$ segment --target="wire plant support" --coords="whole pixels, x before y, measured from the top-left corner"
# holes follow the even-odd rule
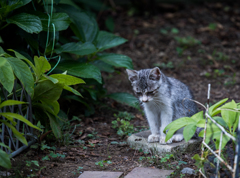
[[[6,145],[11,149],[9,150],[8,148],[1,146],[0,148],[10,155],[10,157],[14,157],[36,141],[37,138],[34,137],[33,128],[24,123],[19,120],[14,120],[17,122],[16,127],[17,131],[24,134],[25,138],[27,139],[28,145],[24,145],[17,139],[13,135],[13,134],[12,130],[3,123],[2,122],[0,136],[0,141]],[[12,106],[6,106],[2,108],[4,109],[0,109],[0,112],[4,112],[9,111],[13,113],[17,113],[21,115],[31,122],[32,124],[33,122],[32,108],[31,101],[31,97],[28,95],[23,86],[22,86],[21,90],[17,90],[17,80],[15,80],[14,87],[12,93],[10,94],[4,89],[2,85],[0,87],[4,97],[4,100],[7,100],[11,98],[13,100],[28,102],[30,104],[26,105],[26,108],[22,108],[22,105]],[[2,115],[2,120],[7,120],[3,117]],[[10,152],[13,151],[12,153]]]
[[[208,91],[207,102],[207,106],[205,114],[205,120],[206,118],[204,130],[204,135],[202,143],[201,155],[201,159],[203,159],[204,149],[207,148],[216,158],[217,159],[216,170],[215,178],[219,178],[220,177],[219,170],[220,162],[224,164],[231,172],[232,178],[238,178],[238,176],[239,170],[238,170],[240,147],[240,115],[239,117],[237,135],[237,139],[231,135],[220,125],[210,116],[208,112],[209,108],[210,94],[211,85],[209,83],[208,86]],[[205,141],[206,140],[207,124],[209,118],[221,131],[219,147],[219,150],[214,151]],[[221,154],[222,150],[221,149],[223,137],[223,135],[226,135],[236,143],[235,154],[234,158],[234,162],[233,166],[230,165],[221,158]],[[199,170],[199,178],[202,176],[205,178],[207,178],[207,177],[203,172],[201,168]]]

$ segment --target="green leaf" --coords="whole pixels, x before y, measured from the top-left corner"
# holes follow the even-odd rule
[[[34,81],[32,73],[26,63],[17,58],[9,57],[11,58],[7,58],[7,59],[11,66],[15,75],[20,81],[23,85],[25,89],[30,96],[32,96],[34,92]]]
[[[218,128],[209,118],[208,120],[206,134],[206,140],[204,141],[208,144],[212,139],[214,141],[217,149],[219,149],[219,145],[221,132],[222,132],[220,128]],[[227,143],[230,139],[229,137],[224,134],[223,133],[222,148],[224,148]],[[204,128],[205,123],[206,122],[202,120],[197,123],[197,127],[200,127]],[[202,130],[199,134],[200,137],[203,137],[204,133],[204,130]]]
[[[110,53],[112,54],[106,53],[108,54],[98,54],[97,60],[98,59],[110,65],[117,67],[124,67],[128,69],[133,69],[132,60],[127,56],[120,54],[116,54]]]
[[[56,116],[58,114],[60,110],[60,106],[58,102],[56,101],[49,100],[45,99],[43,99],[41,100],[42,104],[46,105],[52,109]]]
[[[95,66],[91,64],[85,63],[80,63],[76,61],[65,61],[67,62],[63,62],[58,65],[57,68],[63,71],[66,71],[66,69],[68,73],[75,76],[83,78],[91,78],[96,80],[97,82],[102,83],[102,79],[100,70]]]
[[[54,23],[55,31],[61,31],[66,30],[69,26],[71,22],[69,16],[65,13],[54,13],[52,14],[52,18],[50,19],[50,23],[49,22],[49,17],[48,15],[44,13],[39,13],[38,11],[38,14],[37,14],[41,21],[42,25],[44,31],[48,31],[53,32],[53,27],[52,23],[53,25]],[[48,22],[50,25],[48,29]]]
[[[91,16],[84,12],[70,5],[66,4],[60,4],[54,7],[59,11],[67,13],[74,23],[76,25],[74,25],[70,27],[75,29],[73,30],[75,34],[81,41],[86,42],[93,42],[95,39],[98,33],[98,25],[95,19],[95,17]]]
[[[98,50],[98,51],[102,51],[106,49],[114,47],[122,44],[126,42],[127,40],[121,37],[115,35],[111,33],[104,31],[100,31],[97,37],[96,42],[96,46]]]
[[[196,121],[196,123],[201,120],[205,120],[205,118],[203,116],[203,111],[201,111],[197,113],[190,117]]]
[[[28,104],[25,102],[14,100],[7,100],[5,101],[0,104],[0,108],[4,107],[5,106],[17,105],[22,104]]]
[[[0,149],[0,158],[1,162],[0,160],[0,166],[4,167],[5,168],[10,169],[11,167],[11,163],[9,155],[7,153]]]
[[[28,145],[26,138],[24,137],[22,133],[18,132],[14,126],[10,124],[6,121],[2,120],[0,120],[0,122],[2,122],[3,123],[11,129],[13,133],[19,141],[26,145]]]
[[[128,93],[114,93],[106,96],[115,100],[120,103],[125,104],[126,104],[135,108],[140,109],[139,103],[138,99],[134,96]]]
[[[115,25],[114,20],[112,16],[110,16],[105,20],[105,24],[109,31],[111,32],[115,31],[114,30]]]
[[[63,52],[72,53],[74,54],[81,55],[81,56],[91,54],[97,51],[96,47],[90,42],[84,42],[86,43],[78,42],[76,43],[74,42],[70,43],[67,43],[60,47],[61,48],[56,49],[57,54],[59,54]]]
[[[25,13],[22,13],[18,14],[9,18],[7,18],[7,23],[10,23],[15,24],[21,28],[29,33],[38,33],[42,31],[42,26],[40,18],[34,15],[29,14]]]
[[[12,151],[11,148],[3,143],[0,143],[0,146],[5,147],[9,150]]]
[[[100,71],[103,71],[111,73],[115,71],[114,67],[113,66],[108,64],[104,62],[99,60],[96,60],[92,62],[92,64],[99,68]]]
[[[23,122],[29,126],[38,130],[43,131],[41,129],[34,125],[29,121],[22,116],[18,114],[14,113],[6,112],[2,112],[4,113],[0,113],[0,115],[4,116],[5,117],[10,117],[15,118]]]
[[[184,138],[187,143],[191,138],[192,138],[196,131],[196,124],[192,124],[188,125],[184,128],[183,133]]]
[[[74,85],[78,84],[85,83],[82,79],[72,76],[64,74],[53,74],[49,76],[56,79],[60,82],[59,83],[66,85]]]
[[[8,49],[8,51],[11,51],[15,53],[15,56],[19,59],[23,60],[28,63],[31,68],[32,68],[34,72],[36,72],[35,65],[34,67],[33,63],[24,56],[21,54],[11,49]]]
[[[51,65],[50,64],[45,57],[41,56],[40,57],[34,56],[34,61],[36,69],[36,74],[37,78],[40,78],[41,75],[45,73],[51,69]]]
[[[209,108],[209,115],[213,117],[214,116],[220,113],[222,111],[218,110],[215,110],[229,99],[227,98],[224,99],[218,102]]]
[[[181,118],[180,118],[172,122],[165,127],[164,132],[165,134],[167,130],[167,132],[165,141],[168,141],[171,137],[172,139],[172,137],[176,131],[185,126],[189,125],[196,124],[196,120],[193,119],[188,117],[183,117]]]
[[[236,117],[237,113],[233,111],[223,110],[221,110],[221,114],[224,121],[225,121],[229,128],[230,131],[231,129],[231,128],[235,122],[236,121]],[[221,107],[221,109],[226,108],[230,108],[234,109],[237,108],[237,105],[233,99],[232,101],[227,103]]]
[[[51,81],[47,80],[46,81],[40,82],[35,88],[34,92],[34,96],[33,100],[36,101],[44,99],[48,99],[49,100],[54,101],[58,100],[62,92],[63,88],[63,86],[59,84],[53,84]]]
[[[59,82],[58,80],[52,77],[48,76],[44,74],[41,76],[44,77],[40,79],[42,80],[47,79],[51,81],[53,81],[51,82],[55,84]]]
[[[0,56],[5,53],[5,52],[1,46],[0,47]]]
[[[13,89],[14,81],[14,76],[13,71],[11,66],[7,60],[6,58],[0,57],[0,82],[3,86],[10,94]]]
[[[48,116],[50,121],[50,125],[53,132],[56,138],[58,138],[58,139],[62,137],[61,129],[59,123],[57,121],[56,117],[53,115],[49,113],[47,113]]]
[[[75,94],[76,95],[83,97],[78,91],[69,86],[66,85],[62,88],[69,91]]]

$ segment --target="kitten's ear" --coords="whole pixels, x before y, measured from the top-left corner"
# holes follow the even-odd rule
[[[154,80],[158,81],[160,79],[161,75],[160,69],[157,67],[153,68],[150,72],[149,78],[150,80]]]
[[[132,70],[126,69],[128,76],[129,79],[132,83],[137,80],[138,72],[136,70]]]

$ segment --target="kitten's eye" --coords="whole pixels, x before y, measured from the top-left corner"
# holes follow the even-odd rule
[[[149,92],[147,92],[147,95],[152,95],[156,93],[153,91]]]
[[[136,95],[141,96],[143,94],[140,92],[136,92]]]

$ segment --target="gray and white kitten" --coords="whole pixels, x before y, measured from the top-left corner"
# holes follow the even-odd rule
[[[145,69],[137,71],[135,70],[126,70],[128,74],[129,80],[131,81],[134,93],[137,95],[142,105],[150,127],[151,133],[148,138],[148,142],[160,142],[160,144],[166,144],[165,140],[165,136],[166,136],[163,132],[164,128],[173,121],[179,118],[184,117],[189,117],[198,112],[196,105],[193,101],[191,101],[184,98],[193,99],[191,92],[187,86],[178,80],[173,78],[168,77],[163,74],[158,67],[156,67],[152,69]],[[183,140],[183,129],[179,129],[167,143],[172,143],[172,141],[179,141]]]

